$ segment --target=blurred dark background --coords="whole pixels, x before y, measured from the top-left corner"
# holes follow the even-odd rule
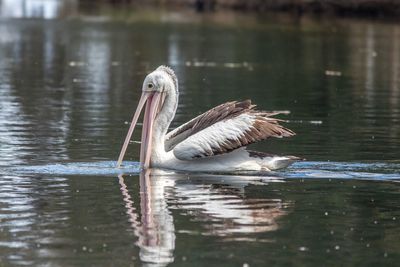
[[[394,0],[287,0],[48,0],[44,1],[38,0],[0,0],[1,15],[14,16],[41,16],[39,15],[50,16],[54,11],[60,16],[82,11],[89,12],[99,8],[121,6],[140,8],[162,8],[173,9],[180,8],[196,10],[198,12],[216,12],[230,10],[234,10],[238,12],[253,12],[257,13],[276,12],[289,13],[293,15],[300,16],[306,14],[336,16],[354,16],[397,19],[400,14],[400,1]]]

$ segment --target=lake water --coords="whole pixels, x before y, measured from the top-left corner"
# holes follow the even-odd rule
[[[88,14],[74,5],[70,13],[58,9],[49,20],[25,15],[7,16],[3,8],[0,32],[0,266],[21,265],[50,266],[376,266],[396,266],[400,260],[400,26],[392,23],[345,20],[318,20],[266,15],[244,16],[227,13],[199,15],[188,12],[183,13],[97,9]],[[179,78],[180,104],[173,127],[216,105],[230,100],[251,98],[261,109],[291,111],[280,118],[290,121],[286,125],[298,134],[291,139],[270,140],[251,146],[256,150],[304,157],[308,161],[297,163],[288,169],[259,176],[236,176],[201,174],[182,174],[153,170],[149,173],[139,173],[138,164],[139,144],[129,146],[126,168],[117,171],[114,165],[140,95],[141,84],[146,74],[161,64],[172,66]],[[136,131],[133,140],[140,140],[140,131]]]

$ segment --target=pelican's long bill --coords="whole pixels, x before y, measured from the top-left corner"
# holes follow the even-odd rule
[[[138,104],[137,108],[132,120],[131,125],[129,129],[120,153],[117,164],[117,168],[120,167],[133,132],[138,119],[144,104],[146,104],[144,116],[142,133],[141,140],[140,161],[141,167],[145,169],[149,167],[150,161],[152,142],[152,138],[153,126],[156,115],[160,108],[159,106],[161,103],[160,101],[162,93],[153,91],[151,92],[143,92]]]

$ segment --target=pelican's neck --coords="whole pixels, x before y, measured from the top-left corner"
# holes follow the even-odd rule
[[[165,137],[167,133],[169,126],[174,118],[178,103],[178,90],[171,90],[166,96],[162,107],[155,120],[154,124],[152,141],[151,164],[158,162],[164,158],[167,152],[165,150]]]

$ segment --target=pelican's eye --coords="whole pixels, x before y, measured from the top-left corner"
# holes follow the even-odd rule
[[[151,89],[155,86],[151,83],[148,83],[148,88]]]

